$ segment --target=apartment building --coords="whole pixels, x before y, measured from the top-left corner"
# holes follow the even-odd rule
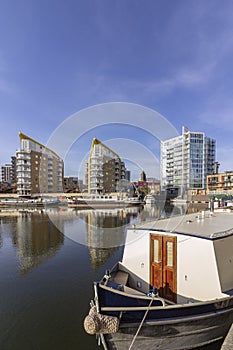
[[[17,184],[17,193],[21,196],[29,196],[38,194],[63,192],[63,180],[64,166],[63,161],[55,152],[38,142],[20,132],[19,134],[20,140],[20,150],[16,151],[16,162]]]
[[[87,164],[87,172],[86,176],[88,187],[88,193],[92,194],[99,193],[104,193],[117,192],[119,189],[120,181],[125,178],[125,164],[121,160],[117,153],[116,153],[96,138],[93,138],[92,144]]]
[[[232,196],[233,192],[233,171],[228,171],[224,173],[216,173],[212,175],[208,175],[207,178],[207,193],[212,194],[231,194]]]
[[[10,164],[6,164],[2,166],[1,167],[1,181],[5,183],[10,183],[11,185],[12,179],[12,165]]]
[[[11,164],[6,164],[1,166],[1,176],[0,180],[4,183],[7,183],[12,185],[15,184],[16,180],[16,158],[17,157],[13,156],[11,158]]]
[[[167,140],[161,142],[161,186],[163,190],[177,188],[182,194],[185,190],[200,189],[206,189],[206,181],[207,175],[214,173],[214,168],[216,153],[216,144],[215,140],[206,136],[204,132],[192,132],[183,126],[182,131],[182,135],[171,139]]]

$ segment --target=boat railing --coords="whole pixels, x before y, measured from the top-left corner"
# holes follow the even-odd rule
[[[212,238],[222,237],[232,235],[233,233],[233,228],[226,230],[212,233],[210,236]]]

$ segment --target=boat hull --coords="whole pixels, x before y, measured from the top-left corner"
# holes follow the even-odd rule
[[[120,319],[119,330],[115,333],[103,335],[103,341],[107,350],[128,350],[133,342],[132,350],[149,350],[153,349],[164,350],[179,350],[198,349],[202,347],[205,349],[212,344],[214,350],[218,349],[226,336],[233,322],[233,297],[229,297],[209,302],[200,302],[188,304],[176,305],[170,305],[163,307],[159,306],[155,306],[156,298],[148,309],[149,299],[126,296],[122,294],[124,293],[111,291],[100,285],[98,287],[98,297],[100,308],[100,312],[110,316],[116,316]],[[142,321],[146,314],[144,322]]]
[[[195,316],[191,317],[186,317],[181,320],[177,320],[151,321],[146,321],[142,326],[134,342],[133,341],[140,325],[140,323],[121,323],[117,333],[104,335],[104,339],[108,350],[128,350],[133,342],[132,350],[149,350],[153,349],[166,350],[170,349],[175,350],[180,350],[197,349],[215,344],[214,350],[218,350],[217,343],[219,347],[224,339],[233,321],[233,313],[230,311],[214,314],[206,315],[202,317]]]
[[[11,207],[16,208],[21,207],[19,208],[32,207],[40,207],[55,206],[59,204],[59,201],[24,201],[18,200],[20,201],[1,201],[0,204],[0,208],[6,208]]]
[[[120,200],[118,201],[93,201],[77,200],[72,203],[70,202],[68,203],[68,207],[77,208],[82,209],[80,208],[87,209],[92,209],[99,208],[97,209],[114,208],[120,208],[136,206],[141,206],[143,202],[139,201],[135,201],[133,202]]]

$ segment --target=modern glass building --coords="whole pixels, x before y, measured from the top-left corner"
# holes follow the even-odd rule
[[[121,160],[118,154],[105,145],[96,138],[93,139],[87,166],[87,173],[86,175],[88,187],[88,193],[94,194],[99,193],[108,193],[115,192],[119,191],[120,181],[125,178],[125,164]]]
[[[20,140],[20,150],[16,151],[16,163],[17,185],[17,193],[21,196],[29,196],[44,193],[57,193],[63,191],[64,164],[62,159],[53,151],[36,141],[20,132],[19,134]]]
[[[178,188],[182,194],[185,190],[196,189],[206,189],[206,181],[207,175],[213,174],[216,155],[216,143],[214,139],[207,137],[204,132],[192,132],[183,126],[182,131],[182,135],[171,139],[167,140],[161,142],[161,185],[162,189],[174,188]]]

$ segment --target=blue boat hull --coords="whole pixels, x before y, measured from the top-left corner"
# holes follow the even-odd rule
[[[159,306],[159,302],[155,300],[150,306],[148,311],[148,306],[151,301],[146,298],[140,298],[124,295],[113,289],[107,288],[97,284],[98,300],[101,314],[116,316],[120,319],[119,330],[115,333],[102,335],[103,344],[105,349],[112,350],[127,350],[131,347],[135,350],[149,350],[153,349],[166,350],[188,350],[201,348],[205,349],[210,346],[215,350],[219,349],[222,341],[224,340],[230,327],[233,322],[233,297],[230,297],[215,301],[209,302],[199,302],[190,304]],[[145,321],[141,323],[146,314]]]

